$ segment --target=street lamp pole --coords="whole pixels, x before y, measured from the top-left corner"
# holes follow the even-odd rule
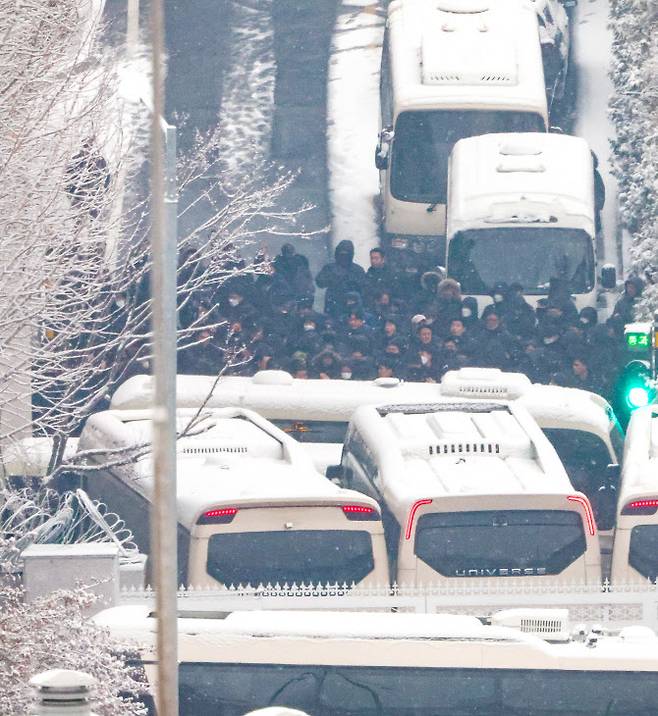
[[[177,605],[176,436],[175,414],[176,402],[176,261],[177,245],[176,152],[175,129],[164,121],[164,15],[163,0],[151,0],[151,30],[153,93],[153,106],[151,114],[151,212],[152,218],[151,239],[152,261],[151,289],[152,293],[153,369],[155,399],[153,418],[153,450],[154,496],[151,518],[151,555],[154,565],[157,623],[157,706],[159,716],[178,716]]]

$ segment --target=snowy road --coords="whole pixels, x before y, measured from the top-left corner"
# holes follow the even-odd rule
[[[603,261],[615,264],[620,274],[623,269],[620,250],[621,234],[618,222],[617,182],[610,172],[610,139],[614,134],[614,128],[608,117],[608,100],[613,90],[608,73],[611,56],[611,46],[612,36],[608,28],[608,0],[580,0],[574,14],[572,32],[573,42],[571,71],[575,72],[578,91],[575,110],[573,133],[586,139],[599,158],[599,166],[606,188],[606,203],[602,213],[603,240],[602,245]]]
[[[376,208],[378,177],[373,158],[378,128],[379,97],[378,92],[380,54],[384,27],[383,3],[366,0],[343,0],[335,27],[330,64],[328,98],[328,166],[334,243],[344,239],[352,239],[356,247],[356,259],[364,265],[368,265],[368,250],[378,243],[378,220]],[[611,51],[611,35],[608,29],[608,0],[581,0],[575,11],[572,22],[572,62],[570,70],[574,75],[571,84],[577,91],[572,132],[587,139],[599,158],[601,171],[606,187],[607,200],[602,214],[603,234],[601,263],[611,262],[621,271],[620,232],[618,224],[617,184],[610,172],[610,139],[614,131],[607,114],[607,104],[612,88],[608,73]]]

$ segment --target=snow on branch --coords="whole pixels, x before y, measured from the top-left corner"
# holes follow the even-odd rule
[[[32,712],[33,697],[28,682],[31,677],[42,671],[55,668],[72,669],[86,672],[96,677],[98,682],[95,692],[94,712],[102,716],[146,716],[148,710],[138,698],[148,690],[143,670],[126,665],[126,658],[131,654],[125,646],[112,639],[108,633],[86,618],[85,611],[97,598],[84,587],[73,591],[58,591],[29,603],[25,603],[21,589],[0,586],[0,713],[24,716]]]
[[[90,5],[78,1],[0,0],[0,183],[0,406],[0,443],[30,434],[54,436],[50,473],[61,463],[67,441],[89,414],[105,407],[113,387],[135,372],[148,372],[151,355],[150,258],[148,200],[140,171],[145,153],[147,116],[123,123],[127,103],[118,100],[118,57],[97,42],[98,25],[80,9]],[[178,238],[178,350],[206,343],[210,331],[220,331],[223,322],[216,309],[222,287],[241,276],[270,271],[262,252],[252,261],[243,260],[241,250],[271,234],[307,235],[297,228],[297,217],[305,210],[285,211],[276,200],[294,179],[263,164],[250,167],[247,177],[236,186],[225,181],[218,160],[221,139],[218,130],[198,136],[189,151],[178,156],[179,214],[187,228]],[[216,371],[243,358],[240,347],[228,342],[218,348]],[[190,217],[203,217],[190,227]]]
[[[658,5],[652,0],[612,0],[610,8],[613,37],[613,57],[611,75],[615,91],[610,100],[610,113],[616,129],[616,137],[612,142],[616,176],[619,183],[619,197],[622,222],[632,236],[631,255],[632,259],[631,272],[647,279],[648,285],[638,309],[645,318],[658,309],[658,183],[656,179],[658,172]]]

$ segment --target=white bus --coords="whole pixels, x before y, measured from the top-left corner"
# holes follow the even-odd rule
[[[180,716],[241,716],[258,707],[281,706],[295,708],[313,716],[603,716],[647,716],[658,712],[658,638],[647,627],[627,627],[617,635],[601,634],[595,639],[569,637],[554,642],[555,634],[542,636],[499,624],[483,625],[476,617],[439,614],[256,611],[204,616],[182,613],[178,621],[179,688]],[[144,666],[152,691],[156,681],[155,616],[149,607],[123,606],[102,612],[93,619],[119,639],[139,643],[140,658],[135,664]],[[158,713],[149,698],[149,715]]]
[[[380,173],[380,185],[385,246],[426,254],[425,265],[444,264],[445,215],[448,158],[454,144],[461,138],[494,132],[540,132],[548,129],[548,113],[536,10],[534,4],[525,0],[395,0],[389,4],[383,47],[380,84],[380,134],[374,158]]]
[[[238,408],[204,411],[189,435],[177,441],[178,583],[200,586],[312,583],[380,584],[389,582],[383,527],[378,503],[364,495],[340,488],[316,471],[311,461],[298,443],[254,412]],[[151,429],[149,412],[109,411],[90,416],[79,440],[79,451],[113,450],[112,454],[95,452],[89,459],[99,468],[85,478],[85,490],[121,516],[132,531],[142,552],[149,553],[149,512],[154,488],[150,453]],[[178,411],[177,428],[182,431],[196,411]],[[142,456],[135,462],[116,458],[137,446]]]
[[[601,557],[594,515],[587,497],[574,489],[556,453],[529,414],[518,404],[476,402],[415,405],[366,406],[356,410],[350,422],[338,474],[343,485],[369,493],[382,504],[391,573],[401,584],[461,583],[466,579],[476,584],[495,578],[530,578],[534,580],[577,581],[594,584],[601,582]]]
[[[507,133],[473,137],[459,141],[451,153],[448,175],[447,246],[446,269],[449,276],[459,281],[463,294],[476,297],[480,310],[491,301],[491,291],[497,283],[519,283],[531,304],[548,295],[551,279],[561,279],[575,297],[578,308],[599,306],[600,286],[597,273],[594,184],[594,170],[591,151],[586,141],[577,137],[541,133],[511,134]],[[606,276],[607,288],[614,288],[616,277]]]
[[[420,403],[475,399],[498,400],[515,400],[529,411],[557,451],[574,486],[588,495],[597,509],[602,494],[607,500],[614,492],[602,490],[617,479],[623,448],[623,436],[613,412],[606,400],[591,392],[563,387],[534,384],[523,374],[505,373],[497,369],[466,368],[448,372],[439,384],[408,382],[387,378],[370,381],[336,380],[299,380],[282,371],[261,371],[250,377],[222,377],[215,386],[215,377],[179,375],[177,379],[177,403],[179,407],[191,408],[202,404],[213,390],[207,405],[215,407],[238,405],[256,411],[305,444],[320,471],[339,462],[348,422],[356,408],[365,405]],[[111,407],[121,409],[142,409],[153,403],[153,384],[151,376],[135,376],[119,387],[112,398]],[[604,511],[614,516],[614,504],[605,506]],[[602,526],[612,527],[604,518]]]
[[[647,406],[636,411],[631,418],[628,426],[623,468],[618,503],[618,509],[612,556],[611,579],[617,583],[645,582],[649,580],[655,582],[658,577],[658,406]]]

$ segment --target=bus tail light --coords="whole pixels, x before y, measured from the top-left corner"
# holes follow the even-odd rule
[[[353,521],[362,521],[366,520],[375,521],[380,519],[378,512],[372,507],[360,505],[342,505],[341,508],[347,519]]]
[[[237,508],[228,507],[224,508],[211,509],[205,512],[198,518],[197,523],[199,525],[222,524],[226,524],[231,523],[238,511]]]
[[[593,536],[596,532],[596,524],[592,508],[588,499],[582,495],[571,495],[566,498],[570,501],[577,502],[583,507],[587,524],[589,534]]]
[[[654,498],[648,499],[640,499],[631,501],[624,506],[621,512],[622,515],[634,515],[638,516],[647,515],[654,515],[658,508],[658,499]]]
[[[405,540],[410,540],[413,528],[413,524],[416,512],[421,506],[431,504],[433,500],[428,498],[419,500],[413,503],[409,512],[406,528],[405,535]]]

